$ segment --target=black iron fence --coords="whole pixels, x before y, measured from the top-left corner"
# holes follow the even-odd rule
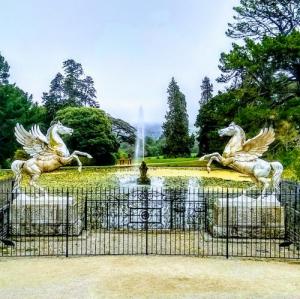
[[[177,255],[241,257],[282,258],[300,259],[300,194],[296,183],[283,183],[280,194],[267,193],[263,194],[257,191],[247,191],[227,189],[157,189],[147,188],[125,189],[53,189],[38,193],[25,188],[12,196],[11,189],[11,182],[7,182],[0,187],[1,204],[0,209],[0,256],[22,256],[117,255],[153,254],[158,255]]]
[[[10,204],[12,201],[12,195],[11,193],[13,181],[12,179],[7,179],[9,180],[4,180],[0,181],[0,240],[6,239],[9,235],[9,228]]]

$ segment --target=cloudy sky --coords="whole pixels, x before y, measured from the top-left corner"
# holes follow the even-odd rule
[[[186,98],[191,123],[193,125],[198,108],[201,80],[206,75],[213,79],[219,75],[218,64],[220,52],[229,50],[232,41],[224,35],[228,24],[232,19],[232,7],[237,4],[237,0],[110,0],[28,0],[24,1],[12,0],[7,1],[1,0],[0,25],[0,52],[7,60],[11,67],[11,81],[33,95],[35,101],[40,101],[42,93],[48,90],[50,81],[61,68],[62,62],[71,57],[83,65],[85,73],[94,79],[101,108],[113,115],[131,122],[136,122],[139,106],[143,105],[146,122],[162,122],[167,108],[167,96],[166,92],[169,81],[174,76]],[[215,90],[223,88],[223,86],[215,84]]]

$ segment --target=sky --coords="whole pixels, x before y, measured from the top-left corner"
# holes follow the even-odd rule
[[[186,97],[190,125],[193,125],[199,108],[200,86],[204,76],[210,77],[213,82],[215,92],[225,87],[213,81],[219,76],[218,64],[220,53],[230,49],[232,41],[225,34],[228,22],[232,21],[233,12],[232,7],[238,4],[237,0],[89,0],[28,0],[24,1],[12,0],[0,0],[0,52],[10,64],[11,81],[33,96],[34,101],[41,102],[42,93],[48,91],[50,82],[61,69],[63,61],[71,58],[81,63],[86,75],[90,75],[94,80],[100,107],[113,116],[121,118],[132,123],[136,122],[140,105],[144,110],[145,122],[163,122],[167,107],[167,87],[173,75]]]

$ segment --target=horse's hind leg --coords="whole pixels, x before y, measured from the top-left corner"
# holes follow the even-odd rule
[[[259,188],[261,184],[256,177],[251,175],[250,177],[252,181],[252,182],[255,184],[250,187],[246,189],[246,192],[250,192],[256,189],[257,188]]]
[[[29,185],[35,189],[36,189],[43,192],[45,190],[37,184],[37,182],[41,174],[41,171],[37,165],[33,164],[29,166],[31,167],[29,168],[28,166],[27,171],[28,175],[29,173],[30,178]]]
[[[40,186],[37,184],[38,179],[40,176],[40,174],[35,174],[30,176],[30,180],[29,185],[35,189],[37,189],[39,191],[44,192],[44,189]]]
[[[258,181],[263,187],[262,193],[263,197],[265,195],[267,190],[270,186],[271,182],[271,180],[269,177],[271,169],[271,168],[270,164],[262,160],[263,161],[258,160],[261,161],[255,164],[258,164],[254,167],[253,171],[253,174]]]
[[[262,195],[265,195],[267,190],[270,186],[271,180],[270,178],[263,177],[259,177],[257,178],[259,182],[261,182],[263,186]]]

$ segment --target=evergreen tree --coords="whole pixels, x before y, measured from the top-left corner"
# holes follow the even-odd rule
[[[12,158],[15,150],[16,150],[18,145],[15,138],[14,133],[14,128],[17,122],[22,123],[25,127],[33,124],[33,121],[37,121],[38,124],[38,119],[35,118],[36,114],[40,108],[32,104],[31,98],[23,91],[14,85],[10,84],[0,85],[0,166],[7,168],[9,167],[9,163],[8,159]]]
[[[0,84],[6,84],[8,83],[9,73],[9,66],[5,59],[1,54],[0,52]]]
[[[199,108],[198,113],[196,118],[195,127],[198,128],[198,132],[197,134],[198,136],[196,138],[199,143],[201,139],[204,144],[205,142],[206,141],[202,139],[204,138],[201,138],[201,119],[203,115],[201,110],[203,106],[207,104],[212,97],[213,95],[213,86],[210,82],[210,80],[206,75],[202,81],[201,88],[201,98],[199,102]],[[200,146],[199,148],[199,153],[200,151]]]
[[[59,109],[64,106],[64,99],[63,82],[64,78],[62,74],[60,73],[59,72],[51,82],[50,85],[50,92],[48,93],[43,93],[43,95],[42,99],[47,112],[46,122],[49,124],[52,120],[54,116]]]
[[[65,77],[63,81],[63,91],[65,95],[64,104],[66,106],[83,106],[81,95],[82,84],[83,86],[84,84],[83,79],[81,80],[82,75],[83,77],[83,69],[81,64],[76,62],[72,59],[70,59],[63,62],[63,69],[65,73]]]
[[[98,108],[99,106],[95,99],[96,97],[96,90],[94,87],[94,83],[93,79],[89,76],[84,76],[84,72],[81,64],[76,62],[72,58],[63,62],[63,68],[64,74],[58,73],[55,77],[50,84],[50,88],[49,92],[43,94],[43,102],[47,110],[48,122],[52,120],[59,109],[70,106],[77,107],[86,106]]]
[[[210,80],[209,78],[205,76],[202,82],[201,87],[201,98],[199,102],[200,106],[206,104],[212,97],[213,90],[213,86],[210,82]]]
[[[173,77],[168,88],[168,110],[165,117],[165,121],[163,125],[163,133],[165,137],[164,155],[171,157],[190,156],[190,141],[188,129],[188,116],[186,108],[186,102],[184,94],[180,91],[179,87]]]
[[[45,114],[44,108],[37,105],[32,102],[32,97],[19,88],[14,84],[8,84],[9,72],[9,66],[4,57],[0,55],[0,167],[9,168],[10,160],[13,156],[14,152],[19,145],[17,143],[14,134],[14,128],[17,122],[21,123],[26,127],[30,127],[33,123],[42,124]]]
[[[96,90],[94,87],[94,83],[93,79],[89,76],[87,76],[82,82],[80,91],[81,95],[81,99],[84,106],[96,107],[100,107],[99,106],[94,100],[96,94]]]

